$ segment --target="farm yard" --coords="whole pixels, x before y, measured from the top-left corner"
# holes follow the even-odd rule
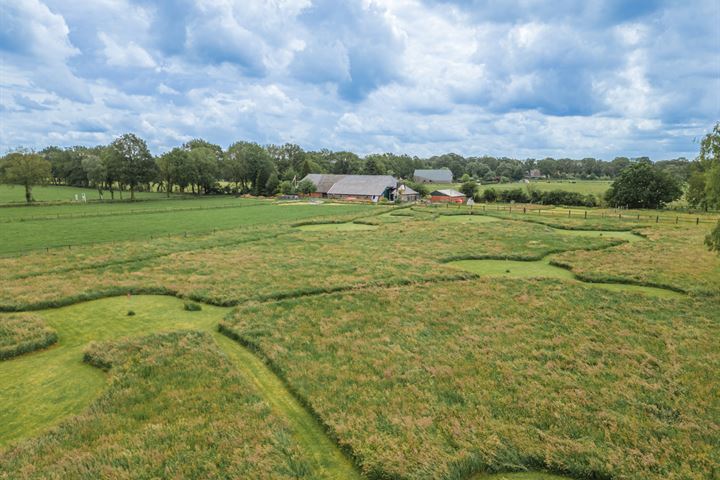
[[[3,207],[0,268],[0,348],[11,353],[0,364],[0,478],[137,478],[170,477],[481,479],[707,479],[720,470],[720,385],[715,379],[720,363],[720,259],[702,244],[714,216],[695,214],[701,221],[654,221],[662,212],[643,212],[644,217],[623,219],[598,208],[584,214],[540,215],[519,209],[404,207],[219,198],[172,199],[131,203]]]

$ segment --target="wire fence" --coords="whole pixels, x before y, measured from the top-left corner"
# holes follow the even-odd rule
[[[651,223],[698,225],[713,225],[720,221],[720,217],[709,215],[694,215],[688,214],[666,215],[653,212],[645,212],[622,210],[593,210],[574,208],[563,208],[552,206],[530,205],[510,205],[490,204],[470,205],[433,204],[429,206],[436,209],[454,209],[463,210],[471,214],[475,212],[489,213],[496,212],[534,216],[549,216],[557,218],[590,219],[602,219]]]

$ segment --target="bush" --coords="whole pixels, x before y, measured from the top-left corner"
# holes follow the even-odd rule
[[[529,198],[525,191],[520,188],[516,188],[500,192],[499,197],[501,201],[509,203],[511,202],[520,203],[529,203]]]
[[[498,196],[496,190],[493,188],[489,188],[484,191],[482,196],[484,201],[486,202],[493,203],[497,201]]]
[[[539,203],[550,205],[558,205],[581,206],[592,207],[597,206],[596,198],[591,194],[585,195],[578,192],[572,192],[561,190],[552,190],[554,191],[542,192],[539,196]]]
[[[430,192],[427,186],[423,184],[414,182],[412,181],[405,181],[405,185],[410,188],[416,191],[420,196],[421,197],[426,197]]]
[[[316,188],[315,184],[311,181],[307,179],[303,180],[298,184],[297,189],[298,193],[307,194],[311,194],[316,192]]]
[[[189,311],[201,311],[202,309],[201,305],[198,304],[193,302],[184,302],[184,310]]]
[[[132,310],[130,310],[127,312],[127,316],[135,316],[135,312]]]

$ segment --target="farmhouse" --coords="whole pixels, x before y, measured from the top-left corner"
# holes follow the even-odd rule
[[[316,186],[316,192],[314,196],[343,199],[353,199],[370,200],[374,202],[378,201],[383,197],[391,201],[395,200],[398,183],[394,177],[387,175],[342,175],[320,174],[310,174],[302,179],[309,180]]]
[[[445,168],[443,169],[415,169],[413,177],[415,182],[420,183],[452,183],[453,179],[452,173],[449,169]]]
[[[400,202],[414,202],[420,200],[420,195],[418,192],[403,184],[398,186],[396,194],[397,198]]]
[[[466,196],[462,193],[458,191],[451,189],[435,190],[430,194],[432,202],[442,202],[457,203],[461,204],[465,202]]]

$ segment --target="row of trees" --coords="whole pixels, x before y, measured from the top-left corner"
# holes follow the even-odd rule
[[[224,150],[219,146],[200,139],[192,140],[157,157],[153,157],[142,139],[132,134],[124,134],[107,146],[59,148],[49,147],[37,153],[19,151],[8,154],[2,163],[6,182],[26,184],[26,198],[31,201],[31,184],[46,181],[56,184],[97,188],[100,196],[107,190],[113,199],[116,190],[129,191],[132,199],[137,190],[155,188],[167,192],[178,191],[198,194],[221,193],[249,193],[260,195],[301,192],[297,181],[309,173],[362,174],[388,174],[409,180],[417,168],[450,168],[456,181],[471,184],[519,180],[535,169],[549,178],[608,178],[629,180],[623,174],[631,167],[635,177],[644,173],[647,178],[657,175],[659,183],[689,184],[688,200],[692,207],[720,208],[720,162],[717,155],[720,150],[720,127],[716,125],[714,130],[703,140],[699,158],[692,162],[683,158],[652,163],[646,158],[630,159],[622,156],[610,161],[587,158],[580,160],[546,158],[520,160],[503,157],[464,157],[452,153],[423,159],[406,155],[374,154],[362,158],[354,153],[346,151],[333,152],[328,150],[308,152],[293,144],[261,146],[251,142],[236,142]],[[675,188],[655,199],[627,200],[629,194],[638,189],[630,184],[626,192],[614,187],[606,200],[612,205],[660,205],[676,194]]]

